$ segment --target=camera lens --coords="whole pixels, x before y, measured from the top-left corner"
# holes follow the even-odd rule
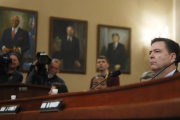
[[[47,64],[48,62],[48,60],[46,56],[41,56],[38,61],[39,61],[40,64]]]

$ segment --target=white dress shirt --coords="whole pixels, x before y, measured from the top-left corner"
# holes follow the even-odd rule
[[[171,76],[175,73],[176,69],[174,69],[174,70],[167,74],[165,77],[167,77]]]
[[[72,41],[72,36],[67,36],[67,41],[70,41],[68,40]]]

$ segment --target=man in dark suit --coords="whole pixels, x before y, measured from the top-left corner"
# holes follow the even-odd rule
[[[14,15],[15,16],[12,16],[11,20],[12,28],[11,28],[4,30],[4,32],[2,36],[0,44],[0,48],[1,48],[3,52],[9,53],[13,52],[19,54],[20,58],[20,62],[22,62],[22,60],[24,52],[26,52],[30,47],[29,40],[29,36],[28,32],[24,30],[19,27],[20,20],[18,16]]]
[[[67,29],[67,35],[66,37],[62,39],[61,48],[61,53],[60,57],[62,58],[60,58],[63,65],[63,69],[67,70],[71,70],[75,68],[76,67],[81,67],[81,65],[79,61],[79,42],[78,38],[77,38],[74,36],[73,35],[74,30],[72,26],[68,26]]]
[[[124,70],[126,69],[127,57],[127,56],[124,45],[118,42],[120,39],[119,35],[117,33],[113,33],[115,34],[112,34],[113,43],[109,43],[108,48],[106,53],[106,57],[108,58],[110,66],[109,69],[113,69],[117,70],[119,69]]]
[[[164,38],[156,38],[151,41],[151,48],[149,52],[149,56],[150,66],[152,70],[153,71],[157,74],[159,72],[165,67],[174,62],[176,58],[179,54],[180,49],[178,43],[177,43],[172,40]],[[159,78],[161,78],[171,76],[174,74],[179,73],[179,71],[177,69],[177,64],[174,63],[166,69],[160,74],[156,77]]]

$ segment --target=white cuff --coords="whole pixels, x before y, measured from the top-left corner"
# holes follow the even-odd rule
[[[3,50],[5,47],[4,45],[2,48],[3,53],[5,51]]]
[[[21,53],[21,48],[19,47],[18,47],[20,55]]]

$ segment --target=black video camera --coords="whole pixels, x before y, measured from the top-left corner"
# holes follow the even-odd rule
[[[7,53],[3,53],[5,54],[1,54],[0,57],[0,74],[3,74],[7,73],[8,67],[11,62],[12,64],[12,60]]]
[[[37,55],[37,59],[38,61],[36,65],[38,69],[37,72],[39,74],[45,74],[46,72],[46,65],[49,65],[50,64],[52,59],[47,55],[43,52],[38,52]]]

